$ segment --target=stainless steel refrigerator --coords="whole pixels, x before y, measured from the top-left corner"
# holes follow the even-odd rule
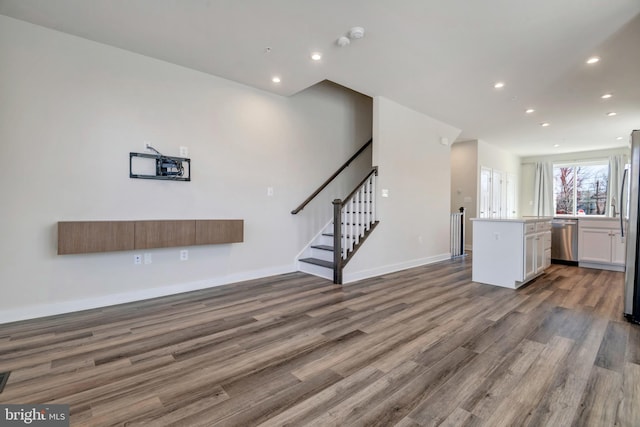
[[[640,244],[639,234],[640,226],[639,220],[640,204],[639,190],[640,186],[640,130],[634,130],[631,135],[631,162],[630,169],[625,172],[620,199],[620,219],[622,228],[625,209],[624,203],[627,199],[628,193],[628,223],[626,240],[627,244],[626,251],[626,265],[624,299],[624,315],[630,322],[640,323],[640,270],[639,266]]]

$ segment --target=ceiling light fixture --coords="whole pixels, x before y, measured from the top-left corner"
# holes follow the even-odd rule
[[[525,111],[526,114],[530,114],[536,111],[534,110],[536,109],[530,108]]]
[[[315,52],[311,54],[311,59],[315,61],[319,61],[322,57],[321,53],[317,52]]]
[[[503,88],[505,85],[505,83],[503,82],[497,82],[494,84],[494,88],[499,89]]]
[[[621,140],[624,138],[622,136],[618,136],[617,138],[616,136],[616,140]]]
[[[590,57],[586,62],[586,63],[591,65],[596,63],[600,61],[600,58],[596,56],[592,56],[594,57]]]
[[[616,116],[618,114],[615,112],[609,112],[608,111],[607,116],[612,117],[612,116]]]
[[[553,147],[556,148],[560,147],[560,144],[554,144]]]
[[[281,81],[280,77],[276,76],[275,76],[272,78],[272,82],[275,83],[280,83]]]
[[[603,99],[608,99],[612,97],[612,94],[611,93],[608,93],[604,94],[600,97]]]
[[[541,125],[539,126],[546,127],[550,126],[550,123],[548,122],[544,122],[539,124]]]

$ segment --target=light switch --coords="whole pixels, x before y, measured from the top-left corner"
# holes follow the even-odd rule
[[[267,196],[271,196],[270,197],[274,195],[274,188],[272,187],[268,187],[267,190]]]
[[[387,189],[382,189],[381,192],[381,196],[387,198],[385,197],[389,197],[389,190]]]

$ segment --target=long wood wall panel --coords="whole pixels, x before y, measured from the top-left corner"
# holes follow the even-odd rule
[[[243,227],[244,221],[239,218],[229,220],[156,220],[134,221],[90,221],[58,222],[58,255],[133,250],[215,244],[237,243],[243,241]]]
[[[244,220],[196,220],[196,245],[234,243],[243,242],[243,226]]]
[[[58,222],[58,255],[133,250],[134,248],[134,221],[74,221],[72,222]]]
[[[159,220],[157,221],[136,221],[135,226],[135,249],[143,249],[160,248],[182,246],[191,246],[195,244],[196,240],[195,236],[196,234],[195,220]]]

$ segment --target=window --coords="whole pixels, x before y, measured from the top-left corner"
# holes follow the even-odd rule
[[[605,215],[606,207],[609,169],[607,160],[598,162],[567,164],[554,164],[554,189],[555,213],[561,215]]]

